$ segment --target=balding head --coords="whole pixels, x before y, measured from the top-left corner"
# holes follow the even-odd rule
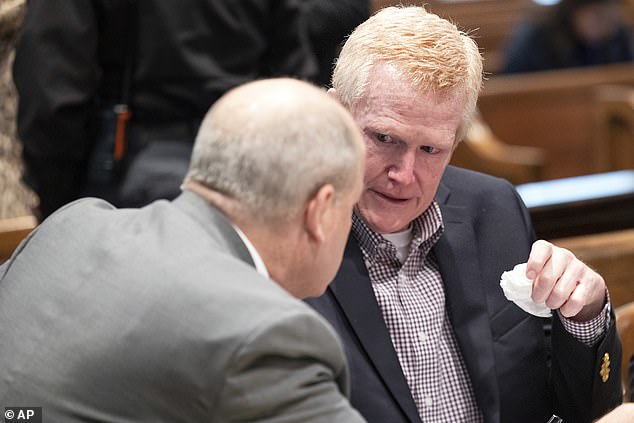
[[[285,78],[252,82],[231,90],[214,105],[203,121],[197,137],[187,178],[221,194],[237,203],[242,216],[264,222],[286,220],[299,212],[307,198],[321,186],[331,184],[339,194],[351,186],[363,161],[363,146],[356,128],[349,114],[323,91],[307,83]]]
[[[250,83],[230,91],[216,103],[205,118],[197,137],[185,188],[198,194],[224,212],[234,224],[242,230],[261,256],[272,279],[298,298],[320,295],[334,276],[340,264],[350,227],[352,210],[361,193],[365,158],[365,148],[359,131],[350,115],[337,101],[310,84],[291,79],[272,79]]]

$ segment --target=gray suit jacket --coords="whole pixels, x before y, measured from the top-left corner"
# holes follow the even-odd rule
[[[249,252],[225,217],[194,194],[185,193],[172,202],[158,201],[142,209],[117,209],[98,199],[79,200],[57,212],[28,237],[11,259],[0,268],[0,406],[42,406],[44,421],[173,422],[362,422],[344,396],[349,381],[343,350],[332,328],[310,308],[255,271]]]

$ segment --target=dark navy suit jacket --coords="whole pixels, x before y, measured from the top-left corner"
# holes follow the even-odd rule
[[[438,261],[444,284],[448,312],[478,403],[487,423],[547,422],[553,413],[564,418],[564,423],[583,423],[601,415],[621,401],[620,366],[621,347],[613,323],[598,345],[591,348],[577,341],[564,330],[558,318],[544,319],[527,314],[505,298],[499,284],[501,273],[526,260],[535,237],[527,210],[513,187],[504,180],[449,166],[437,191],[436,199],[440,205],[446,231],[431,251]],[[348,242],[341,268],[325,294],[308,302],[330,321],[343,339],[352,374],[352,403],[370,423],[421,422],[371,286],[362,254],[352,235]],[[599,373],[606,352],[611,360],[609,380],[604,383]]]

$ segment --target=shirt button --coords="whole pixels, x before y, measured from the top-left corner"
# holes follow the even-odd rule
[[[434,406],[433,405],[433,399],[431,397],[427,397],[424,399],[425,405],[425,406],[430,407]]]
[[[418,336],[421,343],[425,343],[427,340],[428,339],[426,334],[424,332],[420,332]]]
[[[387,248],[387,244],[385,243],[379,243],[378,246],[379,249],[382,250],[386,250]]]
[[[398,282],[402,284],[406,283],[407,281],[407,279],[405,275],[401,274],[399,274],[398,277]]]

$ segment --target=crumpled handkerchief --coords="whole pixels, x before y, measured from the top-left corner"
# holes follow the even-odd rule
[[[506,298],[514,303],[526,312],[539,317],[550,317],[552,313],[550,309],[543,303],[539,304],[535,303],[531,298],[532,288],[532,281],[525,277],[526,267],[526,263],[517,264],[511,271],[506,271],[502,273],[500,283]]]

